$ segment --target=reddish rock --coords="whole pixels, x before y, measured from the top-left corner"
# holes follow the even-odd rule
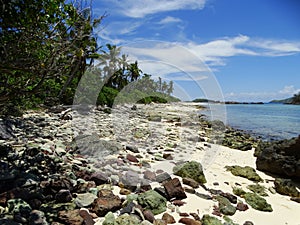
[[[114,195],[111,190],[100,190],[98,194],[98,198],[94,200],[94,201],[92,205],[92,211],[96,213],[99,216],[103,216],[110,211],[114,212],[115,211],[121,208],[122,203],[120,198],[119,197]]]
[[[84,220],[83,219],[80,215],[78,209],[74,210],[66,211],[62,211],[58,212],[58,217],[62,222],[63,220],[64,224],[71,225],[82,225]]]
[[[179,213],[180,216],[185,217],[189,217],[189,214],[184,212],[183,213]]]
[[[108,176],[104,173],[100,172],[96,172],[91,175],[91,180],[95,182],[96,185],[100,185],[103,184],[108,183]]]
[[[181,200],[175,200],[171,202],[176,206],[182,206],[187,203]]]
[[[143,213],[145,219],[152,223],[153,223],[155,219],[154,215],[151,210],[144,210]]]
[[[179,220],[179,224],[180,223],[188,225],[201,225],[203,224],[199,221],[189,218],[182,218]]]
[[[241,211],[245,211],[250,208],[247,206],[249,205],[242,203],[239,202],[236,207],[237,210]]]
[[[135,156],[131,154],[127,154],[126,158],[128,161],[136,163],[140,161],[135,157]]]
[[[144,172],[144,179],[151,180],[151,181],[155,181],[156,180],[156,176],[155,172],[154,172],[147,170],[145,171]]]
[[[167,224],[172,224],[176,223],[176,222],[173,216],[167,213],[164,213],[162,217],[162,221],[163,219],[166,223]]]
[[[212,214],[218,216],[220,216],[221,218],[222,215],[220,211],[219,207],[215,206],[213,206],[213,210]]]
[[[196,213],[190,213],[191,216],[196,220],[200,221],[201,220],[200,216]]]
[[[168,197],[168,201],[169,200],[173,198],[180,199],[188,198],[187,197],[183,188],[181,184],[179,179],[177,178],[173,178],[173,179],[164,183],[164,187],[166,191]]]

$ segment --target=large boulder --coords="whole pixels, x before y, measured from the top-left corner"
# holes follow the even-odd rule
[[[256,150],[255,155],[257,156],[256,165],[259,170],[281,175],[289,177],[300,177],[300,136],[297,138],[293,138],[289,140],[285,140],[272,142],[263,142],[259,144]]]
[[[198,182],[199,183],[204,184],[202,183],[206,183],[206,179],[204,174],[203,171],[202,165],[198,162],[194,161],[189,161],[191,162],[187,162],[181,165],[175,166],[173,169],[174,174],[179,176],[183,178],[191,178]]]
[[[146,209],[147,209],[151,210],[154,215],[156,215],[166,211],[166,206],[167,200],[162,196],[160,194],[153,190],[149,190],[149,191],[143,193],[138,196],[138,200],[137,198],[139,204]]]

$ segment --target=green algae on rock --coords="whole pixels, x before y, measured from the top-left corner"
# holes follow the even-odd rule
[[[223,225],[221,221],[220,220],[213,216],[211,216],[207,214],[206,214],[204,215],[203,216],[201,220],[202,224],[203,225]]]
[[[247,193],[241,188],[237,187],[233,187],[233,193],[236,195],[241,197],[245,194]]]
[[[255,193],[249,193],[251,192],[244,194],[243,197],[244,197],[246,202],[253,208],[260,211],[270,212],[274,211],[273,210],[270,204],[263,198],[257,194]]]
[[[252,185],[248,185],[247,188],[253,192],[261,196],[268,196],[268,194],[266,192],[266,188],[263,186],[259,184],[250,184]]]
[[[191,178],[193,179],[199,183],[206,183],[206,179],[204,174],[203,171],[202,165],[198,162],[194,161],[189,161],[191,162],[187,162],[181,165],[175,166],[173,169],[174,174],[179,176],[183,178]]]
[[[166,206],[167,200],[162,196],[160,194],[153,190],[150,190],[143,193],[138,196],[137,200],[140,205],[146,209],[147,209],[151,210],[154,215],[156,215],[166,211]]]
[[[275,190],[280,194],[287,195],[293,197],[300,197],[300,193],[297,189],[296,187],[290,179],[284,179],[276,178],[274,183],[275,187]]]
[[[219,208],[221,213],[225,215],[234,215],[236,211],[236,207],[234,207],[228,199],[224,197],[220,196],[216,196],[216,198],[219,203]]]
[[[233,175],[243,177],[248,179],[252,181],[259,182],[263,181],[263,179],[256,173],[255,169],[249,166],[242,167],[237,165],[233,165],[235,166],[227,166],[225,167],[227,171],[230,171]]]

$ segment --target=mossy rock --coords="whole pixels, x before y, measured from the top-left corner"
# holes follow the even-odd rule
[[[230,171],[233,175],[243,177],[248,179],[252,181],[259,182],[263,181],[263,179],[256,173],[255,169],[249,166],[242,167],[237,165],[233,165],[235,166],[227,166],[225,167],[227,171]]]
[[[221,213],[225,215],[234,215],[236,211],[236,207],[234,207],[228,199],[224,197],[220,196],[216,196],[216,198],[219,203],[219,208]]]
[[[207,214],[203,215],[203,216],[201,220],[202,225],[223,225],[221,221],[215,217],[213,216],[211,216]]]
[[[140,205],[146,209],[147,209],[151,210],[154,215],[156,215],[166,211],[166,206],[167,200],[162,196],[160,194],[153,190],[149,190],[149,191],[143,193],[138,196],[137,200]]]
[[[244,197],[246,202],[253,208],[260,211],[270,212],[274,211],[273,210],[270,204],[263,198],[257,194],[255,193],[247,193],[242,196]]]
[[[258,184],[254,184],[252,185],[248,185],[247,188],[253,192],[261,196],[268,196],[268,194],[266,192],[266,188],[263,186]]]
[[[247,193],[241,188],[237,187],[233,187],[233,193],[238,196],[243,197],[244,193],[245,194]]]
[[[181,165],[175,166],[173,169],[174,174],[179,176],[183,178],[191,178],[198,182],[202,184],[207,182],[205,176],[203,172],[202,166],[199,162],[193,161],[189,162],[188,162]]]
[[[290,179],[284,179],[276,178],[274,183],[275,187],[275,189],[277,192],[277,193],[290,196],[293,197],[300,197],[300,193],[297,189],[296,187]]]

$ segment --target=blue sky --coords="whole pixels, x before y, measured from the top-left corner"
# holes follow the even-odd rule
[[[131,60],[138,60],[143,72],[152,74],[154,78],[159,76],[166,80],[173,80],[175,84],[174,95],[185,100],[190,100],[199,97],[240,101],[267,101],[289,97],[300,91],[300,1],[294,0],[121,0],[93,0],[94,16],[107,14],[98,31],[100,45],[108,43],[115,44],[122,47],[123,53],[127,54]]]

